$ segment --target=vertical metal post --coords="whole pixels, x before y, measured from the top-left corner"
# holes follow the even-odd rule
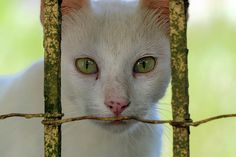
[[[44,120],[57,120],[61,119],[61,99],[60,101],[61,95],[61,80],[60,76],[61,72],[60,66],[61,54],[61,15],[60,8],[61,0],[44,0],[44,38],[45,60],[44,58],[45,63],[44,72],[45,72],[44,81],[44,86],[45,108],[45,112],[47,116]],[[45,153],[45,157],[61,157],[61,126],[51,125],[44,125],[44,135]]]
[[[187,28],[187,16],[188,0],[169,0],[170,18],[170,30],[171,48],[172,58],[171,56],[172,68],[172,99],[173,121],[183,121],[190,120],[189,107],[188,81],[188,70],[187,57],[188,53],[186,32]],[[190,157],[189,146],[189,127],[181,127],[173,126],[173,157]]]

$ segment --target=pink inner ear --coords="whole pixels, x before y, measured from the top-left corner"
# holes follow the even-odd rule
[[[89,6],[89,0],[62,0],[61,8],[62,14],[63,15],[67,14],[72,11],[75,10],[81,9],[82,7]],[[40,17],[42,25],[43,23],[44,19],[43,15],[44,17],[43,8],[44,10],[44,5],[43,0],[41,0],[41,8]]]
[[[161,11],[161,15],[166,16],[164,17],[169,17],[169,0],[143,0],[143,6],[144,6],[150,9],[157,9]]]
[[[65,14],[67,14],[72,11],[75,10],[81,9],[83,7],[88,6],[89,1],[87,0],[63,0],[61,8],[63,16]]]

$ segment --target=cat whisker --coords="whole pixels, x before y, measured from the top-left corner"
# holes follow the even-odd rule
[[[158,105],[160,105],[165,106],[163,105],[171,107],[171,103],[163,102],[159,102]]]

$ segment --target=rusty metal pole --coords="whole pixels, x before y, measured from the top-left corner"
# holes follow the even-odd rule
[[[45,72],[44,81],[44,87],[45,107],[45,111],[46,115],[45,120],[57,120],[61,119],[61,77],[60,79],[61,71],[60,67],[61,59],[61,13],[60,8],[61,0],[44,0],[44,23],[43,21],[44,29],[44,38],[45,60],[44,58],[45,63],[44,68]],[[61,157],[61,125],[44,125],[44,135],[45,153],[45,157]]]
[[[187,34],[186,36],[187,28],[187,10],[189,5],[188,0],[169,0],[170,18],[170,33],[171,49],[172,57],[171,55],[172,71],[172,105],[173,121],[186,121],[190,120],[189,108],[188,79],[188,65],[187,58],[188,54],[187,43]],[[173,126],[173,157],[190,157],[189,146],[189,133],[190,135],[189,127],[185,127]]]

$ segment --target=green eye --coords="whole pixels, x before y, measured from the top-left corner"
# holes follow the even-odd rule
[[[75,65],[78,71],[82,72],[80,73],[89,74],[96,74],[98,72],[98,68],[96,62],[93,60],[89,58],[78,58],[77,60],[76,58]]]
[[[156,59],[154,57],[148,56],[149,57],[145,57],[138,60],[135,64],[133,70],[134,73],[147,73],[153,70],[156,64]]]

